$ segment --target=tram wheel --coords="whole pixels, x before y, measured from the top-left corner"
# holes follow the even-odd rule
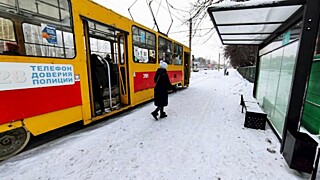
[[[26,130],[27,129],[20,127],[22,128],[17,128],[12,130],[1,133],[0,134],[0,161],[8,158],[18,153],[26,146],[30,139],[30,132]]]

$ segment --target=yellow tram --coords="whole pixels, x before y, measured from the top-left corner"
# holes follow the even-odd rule
[[[0,160],[10,157],[22,150],[28,142],[31,134],[35,136],[81,120],[85,124],[101,119],[152,99],[154,83],[153,79],[160,60],[165,59],[168,64],[168,72],[171,83],[184,87],[189,86],[190,70],[190,49],[174,40],[162,34],[135,22],[108,9],[88,0],[0,0]],[[104,81],[103,85],[95,86],[95,81]],[[97,97],[96,92],[100,92],[101,97]],[[100,98],[100,104],[96,101]]]

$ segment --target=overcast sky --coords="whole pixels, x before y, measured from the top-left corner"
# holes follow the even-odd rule
[[[195,35],[192,41],[192,54],[196,57],[202,57],[207,59],[214,60],[218,63],[219,52],[222,53],[222,45],[216,33],[210,38],[211,33],[208,34],[209,28],[213,28],[213,24],[208,16],[204,21],[199,29],[204,29],[199,31]],[[188,11],[191,6],[191,2],[196,2],[196,0],[168,0],[168,3],[172,5],[176,9],[170,8],[173,20],[172,26],[169,32],[169,37],[170,37],[188,46],[189,46],[189,24],[182,21],[188,19],[189,15]],[[154,28],[154,30],[158,30],[154,26],[154,22],[146,1],[147,0],[137,0],[135,4],[131,8],[131,14],[134,20],[139,23],[150,28]],[[156,17],[157,23],[161,32],[167,33],[170,26],[171,20],[167,5],[165,0],[153,0],[152,4],[152,8],[154,13]],[[111,0],[92,0],[118,13],[131,19],[128,9],[136,0],[117,1]],[[222,61],[222,55],[221,58]]]

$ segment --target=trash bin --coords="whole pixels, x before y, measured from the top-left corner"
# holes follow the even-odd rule
[[[287,131],[287,134],[284,147],[283,154],[284,158],[288,164],[289,167],[296,170],[310,174],[312,172],[318,143],[306,133],[298,132]]]

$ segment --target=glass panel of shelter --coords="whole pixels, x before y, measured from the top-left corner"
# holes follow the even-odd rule
[[[288,45],[284,48],[283,56],[282,59],[278,85],[276,99],[274,106],[274,112],[273,116],[271,116],[272,121],[274,122],[275,126],[280,134],[282,134],[283,129],[284,125],[284,122],[288,107],[289,96],[291,88],[291,84],[293,76],[293,73],[296,61],[296,54],[298,46],[298,41],[295,41],[295,42]]]
[[[251,40],[260,39],[265,39],[271,34],[255,34],[251,35],[221,35],[221,38],[224,40],[230,40],[245,39]]]
[[[228,33],[236,33],[234,34],[241,33],[248,33],[252,32],[257,33],[271,33],[278,28],[281,24],[267,24],[263,25],[244,25],[226,26],[218,26],[218,29],[221,34]]]
[[[292,79],[296,62],[296,55],[298,47],[301,30],[301,21],[292,27],[283,34],[274,39],[271,43],[259,51],[260,61],[260,67],[258,79],[257,92],[256,97],[260,104],[264,109],[267,113],[269,117],[271,122],[276,129],[277,133],[282,134],[285,118],[287,111]],[[290,36],[285,37],[286,32]]]
[[[260,56],[269,52],[284,45],[284,34],[283,34],[279,36],[269,44],[258,52]],[[302,21],[299,22],[288,30],[287,29],[286,33],[289,33],[289,38],[287,43],[293,42],[294,41],[298,39],[299,39],[301,32],[302,25]]]
[[[219,11],[213,12],[217,25],[222,24],[230,24],[249,23],[255,23],[259,22],[264,23],[279,22],[283,22],[294,12],[298,10],[301,6],[302,5],[295,5],[297,6],[274,7],[256,8],[239,10]]]

